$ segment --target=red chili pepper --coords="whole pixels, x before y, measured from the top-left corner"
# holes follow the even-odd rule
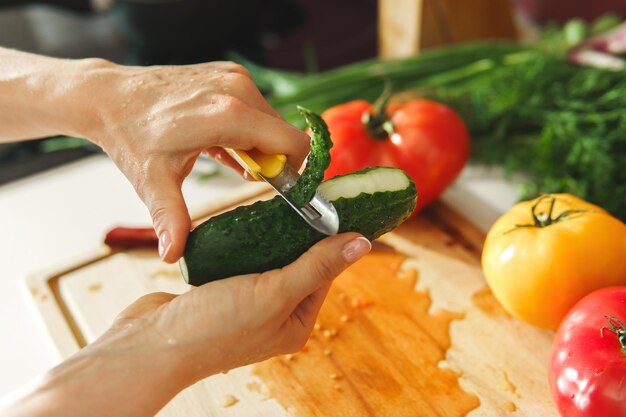
[[[105,237],[104,243],[109,246],[115,248],[119,247],[130,248],[140,247],[149,248],[158,248],[158,238],[153,228],[141,228],[119,227],[115,227],[108,232]]]

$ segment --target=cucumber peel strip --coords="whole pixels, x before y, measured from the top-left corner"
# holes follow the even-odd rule
[[[201,285],[208,282],[237,275],[262,272],[282,267],[293,262],[303,253],[326,236],[306,224],[279,195],[270,200],[257,202],[251,205],[239,207],[211,218],[198,226],[191,232],[187,241],[184,257],[180,261],[181,271],[186,282],[192,285]],[[373,167],[352,173],[335,177],[322,183],[324,173],[330,163],[330,149],[332,145],[326,124],[320,116],[304,108],[298,108],[311,128],[312,135],[309,159],[300,179],[290,191],[291,198],[299,204],[308,204],[316,191],[334,204],[340,219],[340,232],[357,232],[372,240],[392,230],[409,217],[415,208],[417,193],[415,185],[409,176],[401,169],[388,167]]]
[[[288,192],[290,198],[298,205],[304,205],[310,202],[323,179],[326,170],[330,164],[330,150],[333,146],[327,126],[323,119],[317,114],[303,107],[298,106],[299,111],[305,119],[311,131],[311,150],[307,160],[307,164],[298,181]]]

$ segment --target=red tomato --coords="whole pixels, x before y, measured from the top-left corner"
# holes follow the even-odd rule
[[[562,416],[567,417],[626,417],[626,327],[626,286],[605,288],[587,295],[570,310],[557,331],[552,353],[549,370],[549,379],[553,398]]]
[[[351,172],[371,166],[389,166],[401,168],[409,174],[415,182],[418,192],[418,202],[414,214],[437,198],[458,175],[469,157],[469,135],[461,118],[451,109],[439,103],[424,99],[416,99],[403,104],[387,106],[385,120],[375,120],[378,124],[362,122],[363,116],[374,112],[373,106],[365,101],[354,101],[333,107],[324,112],[322,116],[328,125],[334,145],[331,151],[331,164],[325,175],[326,179]],[[386,121],[385,130],[380,127]],[[375,116],[371,119],[379,119]]]

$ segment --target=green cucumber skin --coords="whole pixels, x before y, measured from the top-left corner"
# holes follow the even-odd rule
[[[298,106],[298,110],[305,119],[311,131],[311,150],[308,156],[306,166],[299,180],[288,193],[292,201],[301,206],[309,202],[313,197],[317,188],[323,180],[324,173],[331,163],[330,150],[333,146],[327,126],[323,119],[318,115],[305,108]]]
[[[314,244],[326,237],[309,226],[282,198],[278,196],[270,200],[258,202],[248,206],[240,207],[207,220],[192,231],[187,242],[184,256],[187,269],[187,283],[194,285],[201,285],[208,282],[232,276],[266,271],[286,266],[294,261]],[[340,219],[339,232],[357,232],[372,240],[392,230],[408,218],[416,205],[417,195],[414,183],[410,181],[409,186],[402,190],[367,194],[363,193],[353,198],[340,198],[332,202],[336,209]]]

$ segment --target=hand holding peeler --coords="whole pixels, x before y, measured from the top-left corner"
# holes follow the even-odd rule
[[[297,171],[287,163],[287,157],[282,154],[273,155],[265,154],[255,149],[248,151],[237,150],[229,148],[225,148],[229,155],[234,159],[250,174],[256,179],[265,181],[276,190],[279,195],[313,228],[326,235],[334,235],[338,233],[339,221],[337,213],[333,205],[316,192],[311,201],[301,207],[293,202],[287,193],[296,183],[300,177]]]

